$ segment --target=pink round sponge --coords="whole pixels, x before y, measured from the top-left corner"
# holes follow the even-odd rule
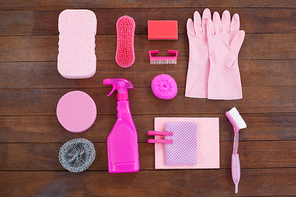
[[[92,98],[87,94],[85,92],[79,91],[71,91],[62,96],[59,101],[56,109],[57,117],[61,125],[67,130],[71,132],[77,133],[82,132],[88,129],[92,126],[95,121],[97,114],[97,110],[96,105]]]
[[[178,90],[176,81],[169,75],[167,74],[162,74],[155,76],[151,83],[151,87],[154,94],[157,98],[164,99],[168,100],[174,98],[176,95]]]

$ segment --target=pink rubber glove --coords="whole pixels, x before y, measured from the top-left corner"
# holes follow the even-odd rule
[[[203,98],[207,98],[208,94],[208,78],[210,66],[209,58],[208,53],[208,45],[206,29],[207,20],[211,20],[211,13],[209,9],[205,9],[203,13],[202,20],[200,14],[196,11],[194,14],[194,23],[190,17],[187,21],[187,32],[189,43],[189,62],[188,66],[186,86],[185,95],[186,97]]]
[[[208,81],[208,98],[211,99],[225,100],[240,99],[242,98],[242,91],[241,82],[238,64],[238,54],[242,44],[245,36],[245,32],[243,30],[239,30],[240,24],[239,15],[235,14],[230,23],[230,13],[226,9],[223,13],[221,21],[219,15],[216,11],[213,16],[213,21],[208,20],[207,25],[207,33],[209,52],[210,65],[210,69]]]

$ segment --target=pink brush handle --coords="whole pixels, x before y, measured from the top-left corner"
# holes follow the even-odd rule
[[[232,154],[232,162],[231,166],[232,172],[232,178],[235,185],[235,193],[238,193],[238,184],[240,180],[240,173],[241,175],[239,155],[237,153],[233,153],[235,154]]]

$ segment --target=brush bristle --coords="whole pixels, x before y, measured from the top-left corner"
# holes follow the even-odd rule
[[[123,16],[118,19],[116,26],[117,28],[117,46],[116,57],[116,61],[118,65],[125,68],[129,67],[133,64],[135,60],[134,45],[135,24],[135,22],[131,17],[127,16]]]
[[[238,111],[234,106],[229,112],[230,115],[233,119],[237,125],[239,129],[243,129],[247,127],[247,126],[245,122],[241,116]]]

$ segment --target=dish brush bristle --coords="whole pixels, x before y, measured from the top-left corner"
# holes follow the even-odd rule
[[[236,108],[237,107],[233,107],[230,111],[229,109],[229,113],[237,125],[239,129],[243,129],[247,127],[246,123],[245,122],[241,116]]]

